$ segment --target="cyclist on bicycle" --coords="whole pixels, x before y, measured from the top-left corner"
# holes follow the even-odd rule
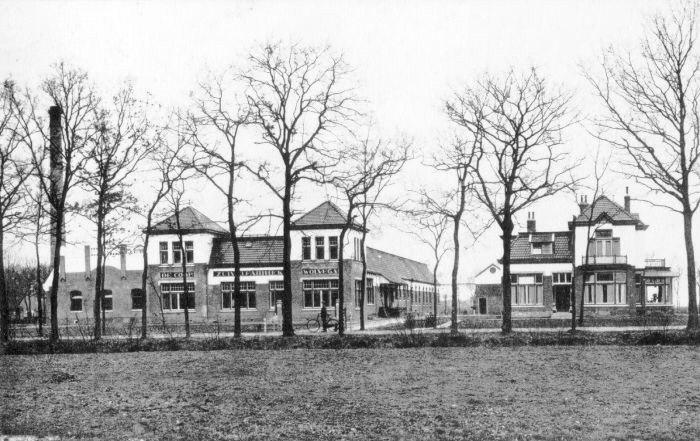
[[[320,314],[321,318],[321,323],[323,332],[327,332],[328,315],[325,302],[323,302]]]

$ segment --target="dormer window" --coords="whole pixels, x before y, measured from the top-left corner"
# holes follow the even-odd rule
[[[553,254],[553,243],[549,242],[541,242],[537,243],[532,243],[532,255],[549,255]]]

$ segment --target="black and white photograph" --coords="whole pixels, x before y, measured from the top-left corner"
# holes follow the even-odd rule
[[[26,0],[0,0],[0,441],[79,440],[700,440],[700,264],[693,249],[700,244],[700,45],[699,0],[337,0]]]

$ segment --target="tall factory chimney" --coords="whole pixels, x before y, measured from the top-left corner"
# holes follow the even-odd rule
[[[53,260],[57,239],[63,245],[65,237],[65,226],[61,221],[62,226],[60,236],[56,230],[56,220],[57,215],[55,207],[56,203],[60,200],[63,189],[63,174],[64,170],[62,144],[61,121],[62,109],[58,106],[51,106],[49,109],[50,122],[49,120],[49,133],[50,137],[49,142],[50,170],[50,210],[51,232],[51,259]]]

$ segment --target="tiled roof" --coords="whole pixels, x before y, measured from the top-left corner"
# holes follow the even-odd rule
[[[567,231],[562,232],[534,233],[532,235],[538,239],[532,241],[536,243],[551,242],[552,235],[554,235],[553,250],[553,254],[532,254],[531,237],[530,233],[521,233],[513,238],[511,242],[511,261],[526,260],[530,262],[572,261],[572,251],[570,248],[570,237],[571,233]],[[548,240],[541,240],[547,238]]]
[[[334,204],[328,201],[326,201],[306,213],[291,223],[295,227],[313,227],[334,226],[338,227],[344,225],[346,222],[346,214]]]
[[[261,237],[243,237],[239,238],[239,245],[241,265],[262,265],[269,264],[280,265],[283,260],[283,237],[263,236]],[[229,266],[233,265],[234,261],[234,255],[232,243],[229,239],[223,237],[214,239],[210,259],[210,266],[214,267]]]
[[[179,214],[180,220],[180,225],[181,229],[190,232],[200,232],[225,233],[228,231],[192,207],[188,206],[180,210]],[[174,214],[155,224],[151,229],[151,234],[158,234],[173,233],[177,228],[176,216]]]
[[[607,215],[613,223],[622,223],[641,224],[643,225],[638,216],[629,212],[623,207],[613,201],[606,196],[602,195],[596,199],[594,203],[593,203],[583,210],[576,218],[576,222],[579,223],[583,222],[586,223],[590,220],[595,222],[600,216]]]
[[[370,272],[381,275],[393,283],[404,283],[410,280],[428,283],[433,283],[432,275],[426,264],[413,260],[375,249],[367,247],[366,249],[367,267]]]

